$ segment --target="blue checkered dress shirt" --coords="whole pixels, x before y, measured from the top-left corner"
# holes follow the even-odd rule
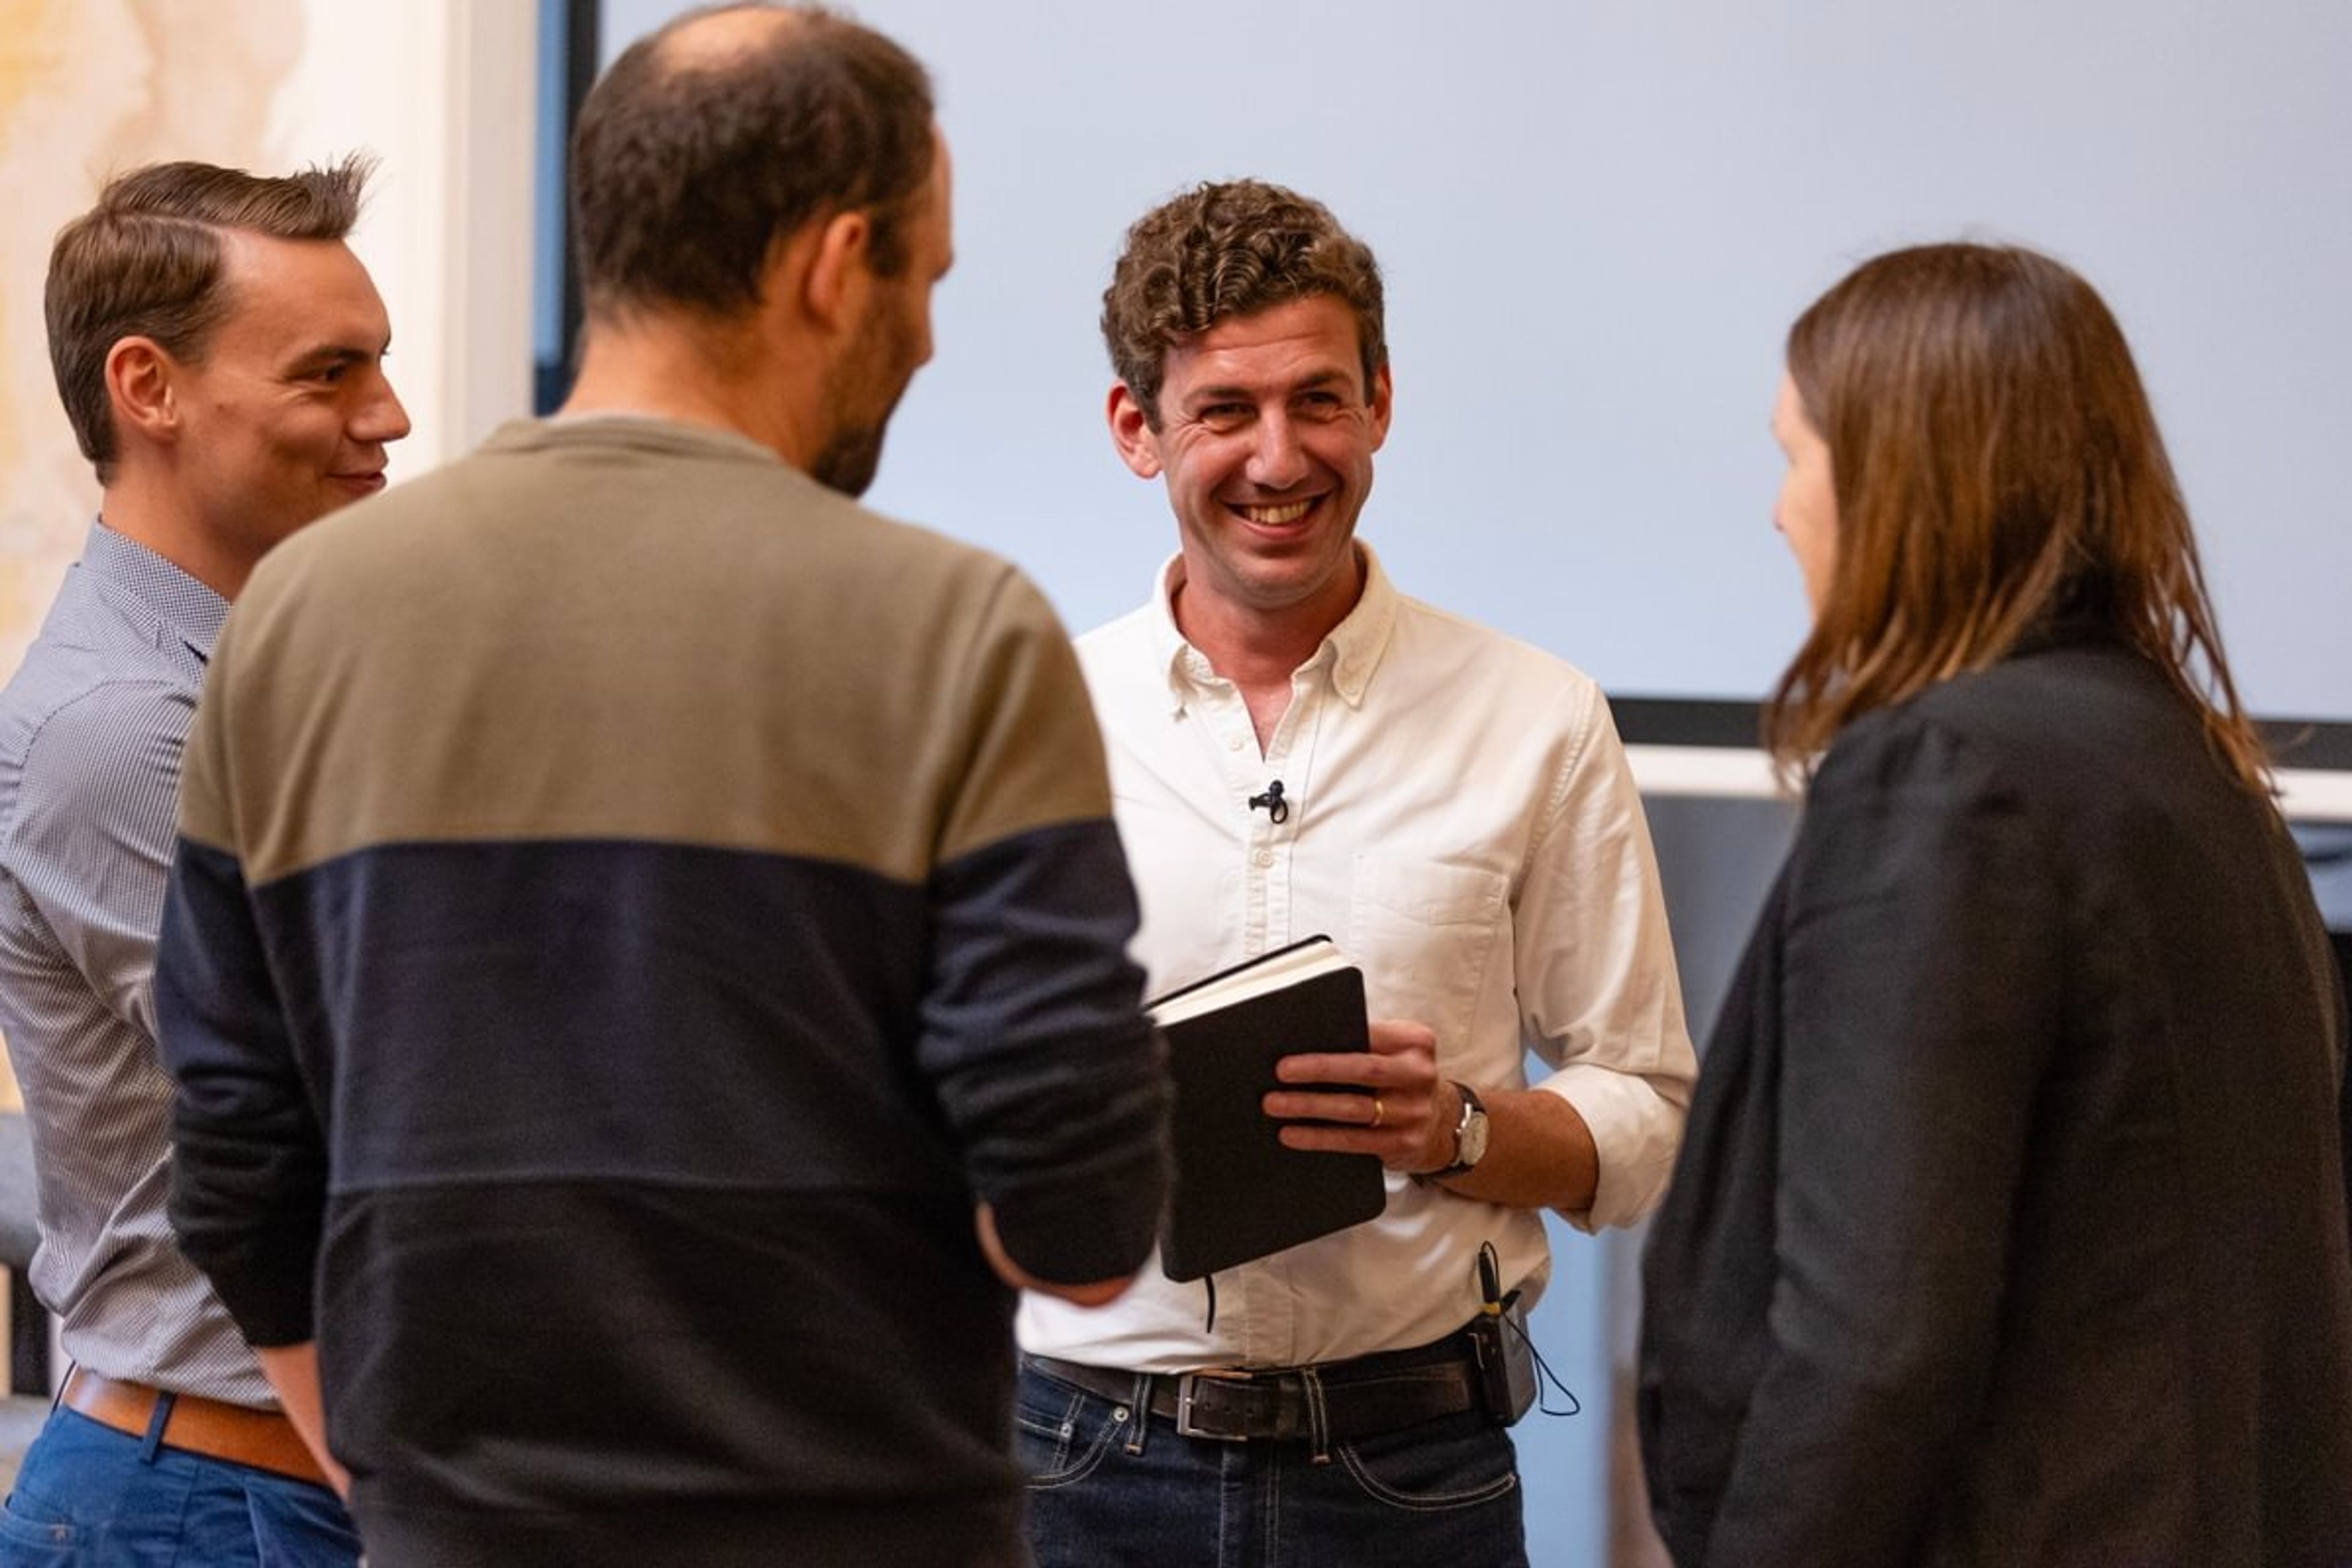
[[[248,1350],[203,1277],[179,1254],[166,1215],[173,1086],[157,1059],[150,973],[172,855],[183,746],[226,601],[177,567],[98,521],[36,640],[0,698],[0,1027],[26,1102],[38,1177],[41,1242],[30,1273],[34,1291],[58,1319],[64,1348],[74,1361],[101,1374],[254,1405],[275,1403]]]

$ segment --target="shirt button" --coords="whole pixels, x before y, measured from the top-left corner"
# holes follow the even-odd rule
[[[1271,867],[1276,858],[1273,850],[1262,848],[1255,852],[1254,858],[1255,864],[1262,868]]]
[[[1228,739],[1227,745],[1229,751],[1237,752],[1242,749],[1244,742],[1242,737],[1235,735]]]

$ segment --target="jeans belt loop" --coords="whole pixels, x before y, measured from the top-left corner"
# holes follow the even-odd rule
[[[139,1450],[139,1462],[143,1465],[153,1465],[157,1460],[164,1435],[176,1402],[176,1394],[167,1391],[159,1391],[156,1394],[151,1416]]]
[[[1310,1430],[1310,1462],[1317,1466],[1328,1465],[1331,1461],[1329,1426],[1320,1374],[1310,1365],[1301,1371]]]
[[[1137,1373],[1129,1407],[1129,1435],[1122,1448],[1129,1457],[1140,1457],[1144,1452],[1150,1422],[1153,1373]]]

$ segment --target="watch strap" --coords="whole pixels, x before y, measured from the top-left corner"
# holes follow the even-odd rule
[[[1457,1080],[1450,1080],[1461,1102],[1461,1113],[1454,1129],[1454,1160],[1446,1166],[1425,1173],[1427,1179],[1442,1179],[1465,1173],[1475,1167],[1475,1160],[1466,1161],[1461,1158],[1464,1136],[1475,1120],[1485,1118],[1486,1112],[1483,1101],[1472,1088]]]

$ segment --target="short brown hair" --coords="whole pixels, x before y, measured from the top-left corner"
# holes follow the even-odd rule
[[[1795,773],[1853,719],[2006,657],[2028,632],[2063,618],[2094,618],[2157,665],[2200,717],[2214,752],[2252,791],[2265,789],[2263,750],[2240,702],[2223,656],[2186,507],[2130,351],[2113,315],[2085,280],[2053,258],[2020,247],[1951,243],[1898,250],[1864,263],[1799,317],[1787,340],[1787,368],[1806,416],[1829,447],[1837,513],[1834,566],[1811,633],[1782,677],[1767,710],[1766,738],[1783,770]]]
[[[727,318],[753,306],[772,249],[812,220],[846,210],[872,213],[871,266],[889,277],[908,263],[903,229],[934,161],[931,85],[923,66],[885,36],[814,6],[719,5],[687,13],[628,47],[592,89],[581,111],[571,150],[572,207],[582,280],[590,316],[604,320],[641,306],[675,307]],[[723,12],[774,10],[780,24],[748,47],[700,50],[680,41],[680,32]]]
[[[111,482],[119,453],[104,370],[108,354],[123,337],[145,336],[184,362],[198,362],[231,303],[223,278],[221,230],[233,229],[292,240],[341,240],[357,222],[373,159],[357,153],[331,166],[310,168],[287,177],[264,177],[202,163],[174,162],[143,166],[110,180],[94,208],[65,226],[54,241],[45,289],[45,314],[54,376],[79,446],[103,484]]]
[[[1294,300],[1324,294],[1340,299],[1355,318],[1367,390],[1388,359],[1384,331],[1384,296],[1379,267],[1370,248],[1345,230],[1323,205],[1278,185],[1248,179],[1202,184],[1156,207],[1131,226],[1104,298],[1101,323],[1115,372],[1155,430],[1167,350],[1231,317],[1250,315]]]

